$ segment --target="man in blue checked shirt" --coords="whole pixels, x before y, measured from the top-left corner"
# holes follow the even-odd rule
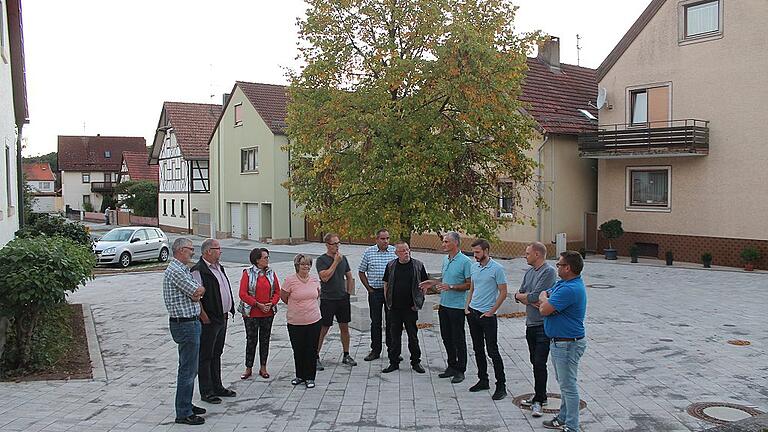
[[[390,243],[390,236],[387,229],[382,228],[376,234],[376,244],[366,249],[362,257],[358,270],[359,279],[368,292],[369,311],[371,320],[371,350],[363,360],[370,361],[380,358],[382,349],[382,324],[384,315],[385,338],[387,349],[390,344],[390,331],[386,314],[383,276],[388,263],[397,258],[394,247]]]
[[[163,296],[166,307],[169,313],[169,322],[170,330],[173,340],[178,344],[179,362],[175,403],[176,416],[175,423],[194,425],[202,425],[206,420],[198,415],[205,413],[205,409],[192,405],[192,398],[194,390],[194,383],[198,368],[199,351],[201,328],[199,317],[201,311],[200,300],[206,290],[193,279],[188,265],[194,255],[194,248],[190,240],[182,237],[175,240],[172,246],[173,256],[164,274],[163,287]]]

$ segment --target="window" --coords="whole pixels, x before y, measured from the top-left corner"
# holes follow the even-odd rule
[[[163,216],[167,216],[167,199],[163,199]]]
[[[243,121],[242,116],[242,103],[239,103],[234,106],[234,126],[238,126],[242,125]]]
[[[719,31],[719,2],[718,0],[685,6],[685,36],[688,37],[701,35]]]
[[[144,231],[146,231],[148,239],[151,240],[159,238],[159,235],[155,229],[148,229]]]
[[[171,216],[174,217],[175,217],[175,199],[172,199],[171,202]]]
[[[90,204],[91,202],[90,195],[83,195],[83,204]]]
[[[133,237],[135,239],[139,239],[140,241],[144,241],[148,240],[147,231],[148,230],[142,229],[136,231]]]
[[[6,145],[4,150],[5,154],[5,160],[6,190],[8,213],[11,214],[11,210],[10,210],[13,206],[13,178],[11,170],[12,162],[11,155],[10,146]],[[0,10],[0,22],[2,19],[2,10]],[[3,38],[2,34],[0,34],[0,38]]]
[[[9,58],[9,53],[6,53],[5,40],[4,41],[5,27],[5,20],[4,13],[5,9],[1,0],[0,3],[0,60],[7,64],[9,61],[8,56]]]
[[[514,183],[510,182],[501,182],[498,187],[499,197],[499,204],[498,217],[506,217],[513,218],[515,214],[515,196],[514,198],[515,190]]]
[[[163,162],[163,163],[165,175],[165,180],[171,180],[172,178],[172,168],[170,164],[167,161]]]
[[[192,177],[192,192],[209,192],[209,183],[208,160],[204,160],[200,161],[191,161]]]
[[[627,167],[628,196],[627,203],[630,209],[650,210],[655,209],[666,210],[670,210],[670,201],[671,167]]]
[[[39,182],[39,186],[40,190],[50,190],[51,186],[50,187],[50,182],[44,181],[46,182]]]
[[[634,125],[645,124],[648,120],[648,93],[646,89],[631,92],[631,124]]]
[[[111,151],[109,150],[105,150],[104,154],[105,158],[111,158]]]
[[[241,173],[258,172],[258,148],[251,148],[249,149],[241,149]]]
[[[82,173],[82,183],[90,183],[91,181],[90,177],[90,173]]]
[[[184,212],[184,199],[181,199],[180,202],[180,217],[185,217]]]

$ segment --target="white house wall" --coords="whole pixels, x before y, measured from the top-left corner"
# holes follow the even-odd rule
[[[12,91],[9,44],[8,35],[5,31],[8,27],[4,5],[0,10],[0,27],[4,30],[0,35],[3,39],[2,47],[3,51],[0,55],[0,248],[12,239],[19,226],[18,212],[16,154],[16,131]]]

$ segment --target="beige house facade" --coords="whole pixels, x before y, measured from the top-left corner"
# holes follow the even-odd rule
[[[768,1],[701,0],[691,1],[653,0],[598,70],[598,84],[607,101],[599,112],[600,132],[582,135],[581,156],[598,161],[598,220],[620,219],[626,233],[617,244],[620,254],[626,255],[631,244],[640,245],[641,255],[663,257],[670,250],[677,260],[699,262],[702,252],[712,253],[715,264],[735,266],[740,265],[739,252],[746,247],[762,249],[763,259],[757,266],[765,266],[768,249],[768,232],[765,228],[768,200],[764,185],[768,182],[768,156],[764,128],[768,90],[764,71],[768,70],[768,39],[764,32],[756,31],[768,18]]]
[[[212,226],[216,236],[250,239],[281,244],[305,239],[305,226],[303,214],[290,199],[288,191],[282,184],[288,179],[289,154],[281,148],[289,142],[285,132],[286,98],[286,88],[282,86],[237,81],[228,97],[210,141],[210,154]]]

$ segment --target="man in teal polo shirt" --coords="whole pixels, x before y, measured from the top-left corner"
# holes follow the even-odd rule
[[[496,312],[503,303],[507,296],[507,280],[503,267],[489,256],[490,243],[484,239],[477,239],[472,244],[473,255],[477,262],[473,265],[471,275],[470,288],[465,305],[465,309],[477,365],[479,381],[469,389],[472,393],[489,389],[489,380],[487,370],[487,359],[485,350],[487,346],[488,356],[492,360],[496,381],[496,389],[492,397],[493,401],[505,398],[507,394],[504,367],[497,343],[497,336],[498,326]]]
[[[447,354],[447,369],[438,375],[441,379],[451,377],[451,383],[461,383],[465,378],[467,359],[467,351],[465,331],[465,316],[464,312],[471,275],[472,262],[469,257],[462,253],[459,248],[460,242],[460,235],[452,230],[444,235],[442,241],[443,248],[447,253],[442,262],[442,281],[430,280],[422,283],[422,288],[435,287],[440,290],[441,294],[439,310],[440,332]]]
[[[539,310],[544,319],[545,334],[550,338],[550,352],[561,393],[561,404],[559,414],[551,420],[543,422],[544,426],[551,429],[558,429],[568,432],[579,432],[579,396],[577,378],[579,362],[586,349],[585,329],[584,324],[587,302],[587,298],[585,286],[580,275],[584,264],[581,255],[574,251],[566,251],[561,254],[556,266],[560,279],[551,289],[541,292],[539,299]]]

